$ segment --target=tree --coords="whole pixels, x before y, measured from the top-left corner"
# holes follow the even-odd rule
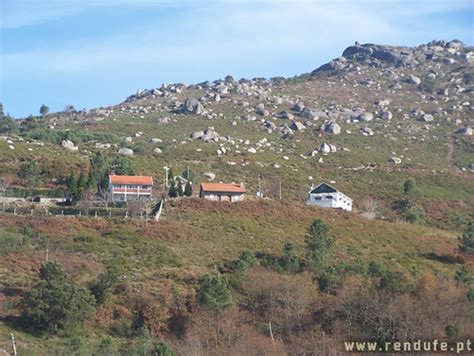
[[[180,197],[183,196],[184,192],[184,190],[181,180],[178,182],[177,189],[178,194]]]
[[[309,268],[315,275],[319,275],[327,265],[327,260],[333,245],[334,245],[334,239],[329,233],[329,227],[320,219],[316,219],[310,226],[305,240],[308,264]]]
[[[207,308],[214,315],[216,322],[216,338],[218,344],[219,342],[219,321],[222,311],[232,306],[234,302],[233,303],[232,293],[227,282],[223,279],[217,276],[205,275],[199,282],[199,287],[197,291],[197,300],[199,304]]]
[[[466,228],[460,238],[460,243],[459,247],[461,251],[471,254],[474,254],[474,221],[471,221]]]
[[[39,167],[35,161],[30,161],[22,163],[22,164],[18,172],[17,171],[17,176],[26,182],[27,186],[30,188],[35,186],[40,183],[41,179],[41,172]]]
[[[418,198],[420,197],[420,193],[416,185],[416,181],[412,178],[408,178],[404,183],[404,193],[405,197],[400,202],[400,206],[404,217],[409,223],[414,223],[425,224],[425,212],[422,206],[418,205]]]
[[[132,165],[132,162],[126,157],[121,156],[117,156],[113,162],[112,165],[112,169],[116,175],[133,175],[134,173]]]
[[[76,179],[73,171],[71,171],[69,177],[67,181],[67,187],[70,197],[71,197],[76,200],[78,199],[79,195],[78,180]]]
[[[168,194],[170,198],[175,198],[179,196],[178,190],[173,180],[169,189]]]
[[[187,169],[183,171],[182,176],[184,178],[188,181],[192,181],[194,177],[194,173],[189,169],[189,166]]]
[[[109,184],[108,175],[108,171],[107,167],[106,160],[102,152],[98,151],[90,160],[90,165],[88,181],[88,187],[92,189],[96,189],[103,197],[108,188],[108,182]]]
[[[292,274],[298,272],[300,269],[300,260],[298,256],[296,254],[296,246],[291,242],[287,242],[283,247],[283,255],[281,258],[280,266],[288,273]]]
[[[232,75],[227,75],[224,79],[226,83],[233,83],[235,81]]]
[[[79,177],[77,181],[78,197],[79,200],[83,195],[85,188],[86,190],[87,184],[87,180],[85,176],[83,171],[81,170]]]
[[[43,116],[47,115],[49,113],[50,109],[49,107],[44,104],[40,107],[40,114]]]
[[[28,323],[42,330],[46,330],[51,331],[57,328],[74,327],[92,315],[94,310],[95,300],[92,294],[86,289],[75,285],[69,282],[66,275],[63,270],[61,265],[56,262],[46,262],[41,265],[38,282],[31,290],[27,292],[23,300],[22,311],[22,315]]]
[[[91,287],[91,291],[95,298],[98,304],[102,304],[106,299],[109,294],[110,290],[113,286],[113,285],[117,283],[118,279],[118,272],[117,268],[113,267],[108,267],[106,271],[99,275],[96,283]]]
[[[171,167],[168,170],[168,180],[171,181],[169,182],[174,181],[174,177],[175,177]]]
[[[14,133],[18,131],[18,125],[14,119],[7,115],[8,116],[3,116],[3,114],[0,114],[0,133]]]
[[[192,183],[191,185],[190,181],[187,181],[187,182],[184,189],[184,195],[188,197],[191,197],[193,193]]]

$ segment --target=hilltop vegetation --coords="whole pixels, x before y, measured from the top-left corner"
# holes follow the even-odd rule
[[[211,203],[190,197],[170,199],[158,224],[138,220],[47,217],[0,214],[0,341],[7,350],[11,329],[15,332],[21,352],[35,354],[171,354],[219,354],[322,353],[341,349],[343,339],[397,340],[401,338],[457,340],[473,334],[472,222],[474,218],[473,49],[457,41],[438,41],[412,48],[356,44],[346,49],[340,57],[307,74],[291,78],[225,79],[190,85],[178,83],[140,91],[115,106],[77,111],[71,106],[61,113],[50,113],[45,104],[39,116],[14,121],[0,112],[0,174],[4,191],[13,196],[70,196],[75,208],[86,213],[107,189],[104,179],[111,172],[154,176],[155,196],[172,192],[163,189],[165,165],[176,174],[191,172],[194,191],[202,181],[244,182],[249,193],[245,202],[232,205]],[[29,304],[35,313],[26,313],[23,301],[48,280],[39,281],[40,266],[46,257],[60,264],[53,268],[61,285],[87,303],[77,303],[77,314],[56,329],[26,327],[23,316],[34,315],[38,320],[42,309]],[[354,200],[355,212],[350,213],[312,208],[302,205],[310,186],[326,180]],[[39,212],[43,207],[29,202],[14,203],[20,208]],[[253,198],[258,186],[258,176],[266,200]]]

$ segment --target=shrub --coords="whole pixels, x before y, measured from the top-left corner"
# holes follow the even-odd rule
[[[226,281],[218,276],[213,276],[207,275],[202,277],[199,283],[199,287],[197,293],[197,299],[198,303],[204,306],[209,309],[212,313],[216,315],[220,314],[223,310],[233,305],[232,293]]]
[[[108,267],[106,271],[99,276],[95,284],[91,287],[91,291],[95,298],[98,304],[102,304],[106,299],[109,293],[111,288],[117,283],[118,279],[118,270],[114,267]]]
[[[461,251],[471,254],[474,254],[474,221],[471,221],[468,225],[467,227],[460,238],[460,242],[461,242],[459,247]]]
[[[175,354],[172,350],[172,349],[166,342],[162,341],[155,346],[154,353],[158,356],[174,356]]]
[[[41,180],[41,171],[38,165],[35,161],[30,161],[22,163],[22,164],[18,172],[17,171],[17,176],[21,179],[26,182],[26,184],[30,187],[37,185]]]

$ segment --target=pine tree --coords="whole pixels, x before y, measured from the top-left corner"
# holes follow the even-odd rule
[[[89,290],[75,285],[69,282],[66,275],[63,270],[61,265],[56,262],[47,262],[42,264],[40,268],[39,281],[31,290],[27,292],[23,300],[23,307],[22,314],[24,318],[29,323],[40,329],[53,330],[57,327],[62,328],[67,326],[74,327],[91,316],[94,310],[95,300]]]
[[[329,227],[320,219],[315,219],[308,229],[308,234],[305,240],[309,268],[315,275],[320,275],[327,266],[328,259],[333,245],[334,245],[334,239],[329,233]]]
[[[168,171],[168,180],[171,181],[169,182],[174,181],[174,176],[173,172],[171,168],[169,168]]]
[[[78,181],[75,177],[74,173],[71,171],[70,175],[67,182],[67,187],[70,195],[73,199],[77,199],[78,195]]]
[[[184,178],[188,181],[192,181],[194,176],[193,172],[189,169],[187,169],[183,171],[182,176]]]
[[[193,193],[193,191],[192,184],[188,181],[185,186],[184,191],[184,195],[188,197],[191,197]]]
[[[199,287],[197,293],[197,300],[199,304],[207,308],[214,316],[216,320],[216,337],[218,345],[219,343],[219,336],[220,332],[219,327],[219,322],[220,316],[223,310],[230,307],[234,304],[232,296],[232,292],[225,280],[217,276],[205,275],[199,282]]]
[[[87,185],[86,183],[87,188],[95,191],[97,187],[97,182],[93,172],[92,167],[89,170],[87,181]]]
[[[77,197],[79,200],[82,196],[84,192],[84,191],[87,187],[87,180],[85,176],[83,171],[81,169],[81,172],[77,181]]]
[[[115,174],[120,175],[133,175],[134,173],[131,161],[127,158],[122,156],[117,156],[115,160],[113,161],[112,166],[115,173]]]
[[[170,198],[174,198],[178,197],[178,190],[176,186],[174,181],[172,181],[169,190],[168,194]]]
[[[177,186],[177,190],[178,194],[180,197],[183,196],[184,193],[184,189],[181,181],[179,181]]]

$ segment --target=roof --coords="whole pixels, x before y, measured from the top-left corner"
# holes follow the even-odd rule
[[[351,199],[341,192],[329,185],[329,184],[322,182],[317,186],[312,188],[309,193],[312,194],[334,193],[338,193],[341,194],[348,199],[352,201],[352,199]]]
[[[141,185],[153,185],[153,178],[150,176],[136,176],[114,175],[109,175],[109,180],[111,184],[120,184]]]
[[[240,184],[230,183],[201,183],[201,188],[203,191],[210,192],[224,192],[241,193],[245,193],[246,191],[245,187],[244,186]]]

